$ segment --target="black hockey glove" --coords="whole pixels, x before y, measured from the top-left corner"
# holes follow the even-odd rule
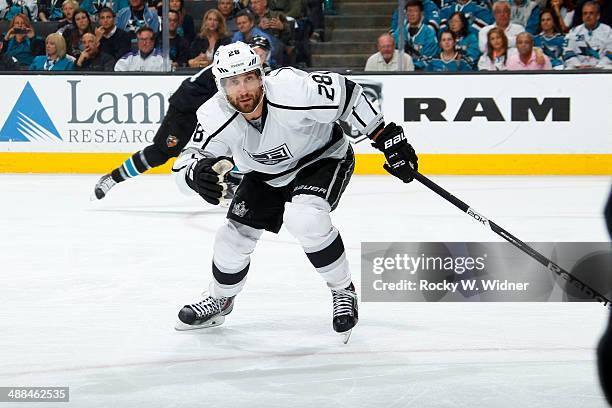
[[[387,162],[383,166],[387,172],[407,183],[413,181],[413,171],[418,170],[418,159],[413,148],[408,142],[401,127],[392,122],[385,126],[372,145],[376,148],[384,153]]]
[[[211,204],[216,205],[220,204],[226,196],[228,188],[224,180],[225,176],[234,166],[231,158],[225,157],[218,157],[214,158],[205,158],[198,160],[187,178],[187,184],[205,200]]]

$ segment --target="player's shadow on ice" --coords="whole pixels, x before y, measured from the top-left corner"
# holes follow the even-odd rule
[[[220,211],[219,209],[195,210],[171,210],[157,209],[159,210],[136,208],[105,208],[103,209],[93,209],[88,211],[99,212],[103,212],[125,214],[141,216],[148,216],[153,215],[157,216],[161,215],[174,217],[179,216],[183,217],[186,216],[191,217],[195,216],[218,215],[223,215],[228,211]]]

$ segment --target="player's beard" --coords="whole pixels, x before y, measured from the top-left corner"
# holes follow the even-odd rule
[[[245,95],[233,97],[227,94],[227,98],[230,103],[237,111],[242,113],[247,114],[254,112],[263,99],[263,87],[259,87],[256,91],[245,94]]]

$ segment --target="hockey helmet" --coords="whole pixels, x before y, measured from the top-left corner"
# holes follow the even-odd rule
[[[262,36],[254,36],[249,43],[252,49],[258,47],[264,49],[264,50],[269,52],[271,48],[270,43],[270,42],[266,37]]]
[[[263,82],[265,74],[260,59],[256,53],[252,50],[250,46],[242,42],[237,42],[231,44],[219,47],[215,54],[214,59],[213,73],[218,90],[227,97],[223,81],[224,79],[249,72],[253,71],[257,71]]]

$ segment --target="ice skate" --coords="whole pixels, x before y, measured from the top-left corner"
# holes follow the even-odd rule
[[[341,335],[344,344],[348,344],[352,329],[358,323],[358,315],[357,296],[354,285],[351,283],[346,289],[331,289],[333,300],[333,327],[335,331]]]
[[[112,188],[118,183],[112,178],[111,174],[106,174],[101,177],[95,186],[94,193],[91,197],[92,201],[96,200],[100,200],[105,197],[108,192]]]
[[[179,312],[178,316],[180,321],[176,323],[175,330],[182,331],[193,330],[218,326],[224,322],[225,316],[232,312],[234,301],[234,296],[228,297],[215,298],[210,295],[203,300],[194,304],[184,306]]]

